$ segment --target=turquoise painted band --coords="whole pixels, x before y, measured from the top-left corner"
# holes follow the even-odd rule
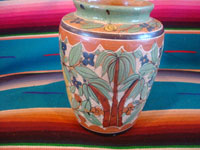
[[[98,38],[106,39],[110,39],[115,40],[113,39],[120,40],[138,40],[149,39],[157,37],[163,34],[164,33],[164,29],[162,26],[162,29],[158,30],[158,31],[146,33],[136,34],[113,34],[101,33],[93,32],[82,30],[75,28],[72,27],[66,24],[62,21],[61,23],[61,27],[66,30],[73,33],[84,36]]]

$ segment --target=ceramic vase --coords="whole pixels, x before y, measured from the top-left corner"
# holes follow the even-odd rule
[[[143,108],[150,91],[158,70],[159,65],[163,48],[164,30],[163,25],[157,20],[150,17],[150,14],[154,6],[151,2],[136,0],[73,0],[77,11],[66,15],[62,18],[59,29],[60,54],[65,82],[69,101],[79,123],[85,128],[95,132],[109,134],[118,133],[126,130],[132,127],[139,114]]]

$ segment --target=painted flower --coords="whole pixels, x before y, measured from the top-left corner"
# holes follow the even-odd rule
[[[79,95],[75,94],[74,93],[74,97],[79,104],[80,102],[81,104],[82,100]]]
[[[131,103],[130,102],[127,106],[127,108],[126,106],[123,110],[124,113],[126,113],[126,115],[130,115],[133,109],[134,109],[134,105]]]
[[[150,26],[148,26],[147,29],[149,31],[153,31],[154,29],[154,27]]]
[[[143,66],[144,64],[149,62],[149,60],[146,54],[145,56],[144,56],[140,58],[140,62],[141,62]]]
[[[91,112],[95,114],[93,115],[101,116],[99,115],[103,115],[103,110],[99,107],[92,107]]]
[[[65,50],[67,49],[66,43],[62,42],[61,43],[61,47],[64,54],[65,54]]]
[[[74,23],[79,24],[83,21],[85,21],[83,19],[79,18],[75,18],[74,20],[70,21],[70,23]]]
[[[153,85],[155,77],[156,77],[156,73],[154,73],[154,74],[148,82],[148,86],[151,87]]]
[[[79,80],[78,82],[74,76],[72,81],[75,87],[76,85],[76,88],[80,88],[78,87],[82,85],[82,84]]]
[[[82,62],[86,67],[88,64],[92,66],[94,66],[94,54],[91,53],[89,54],[85,52],[83,52],[84,60]]]

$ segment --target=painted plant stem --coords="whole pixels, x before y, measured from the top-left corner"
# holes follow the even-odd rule
[[[118,84],[119,68],[119,59],[117,58],[115,67],[114,80],[113,96],[112,100],[113,104],[112,102],[111,116],[110,121],[110,126],[117,126],[117,120],[118,118],[117,113],[118,115],[117,111],[118,103],[118,98],[117,100],[118,96]]]
[[[140,80],[135,80],[137,81],[134,81],[131,85],[126,91],[122,98],[121,99],[119,103],[118,110],[118,125],[119,127],[123,125],[122,121],[122,117],[125,101],[126,103],[126,100],[132,91],[132,89],[133,91],[135,87],[139,81]]]
[[[109,126],[110,112],[110,105],[107,98],[100,92],[99,91],[99,90],[90,84],[88,86],[90,87],[97,97],[101,104],[103,108],[104,115],[103,120],[103,127],[107,127]]]

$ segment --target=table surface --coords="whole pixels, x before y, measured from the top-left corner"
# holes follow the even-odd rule
[[[150,95],[142,112],[133,128],[122,134],[116,135],[103,135],[90,132],[82,128],[75,119],[69,104],[62,74],[57,45],[58,39],[57,34],[53,35],[16,37],[11,39],[5,38],[0,40],[0,114],[0,149],[34,149],[86,149],[98,148],[105,149],[123,148],[128,149],[161,149],[165,148],[196,149],[200,148],[200,73],[199,44],[200,34],[167,34],[165,42],[170,44],[166,44],[163,55],[161,65]],[[189,53],[170,53],[167,51],[180,50],[184,51],[189,50]],[[180,45],[174,44],[173,41],[177,41]]]

